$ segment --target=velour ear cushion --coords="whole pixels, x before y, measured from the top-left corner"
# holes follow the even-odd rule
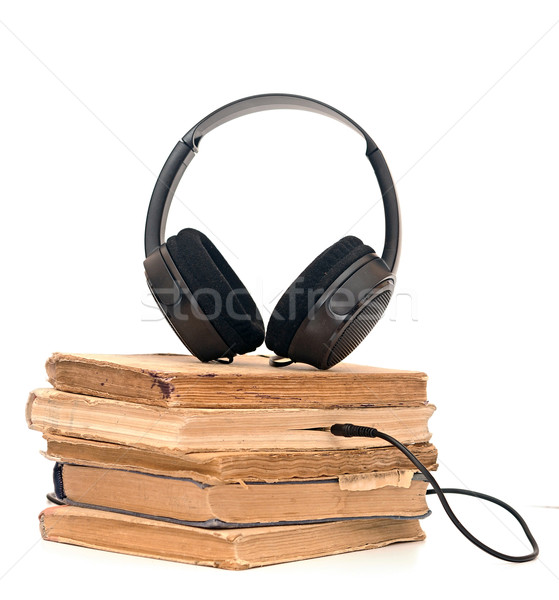
[[[244,285],[219,251],[206,235],[194,229],[187,228],[167,240],[167,248],[179,272],[203,311],[209,318],[214,327],[234,353],[241,354],[255,350],[264,342],[264,326],[262,318],[252,298]]]
[[[285,292],[278,302],[270,318],[266,334],[266,346],[280,356],[287,357],[290,344],[297,330],[313,305],[320,296],[351,264],[367,254],[375,251],[355,236],[346,236],[322,252],[300,275]]]

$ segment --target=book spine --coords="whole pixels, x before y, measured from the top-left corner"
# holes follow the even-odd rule
[[[56,462],[53,469],[53,475],[54,491],[56,496],[59,500],[63,500],[67,497],[64,491],[63,476],[62,472],[63,470],[63,463]]]

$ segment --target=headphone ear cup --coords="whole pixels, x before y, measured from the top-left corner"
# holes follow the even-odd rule
[[[329,288],[340,275],[354,263],[366,255],[374,254],[374,250],[369,246],[364,244],[359,238],[352,236],[346,236],[322,252],[299,276],[289,287],[278,302],[269,320],[266,336],[266,346],[279,356],[292,358],[289,354],[289,348],[293,339],[299,328],[320,296]]]
[[[249,292],[223,256],[206,235],[194,229],[188,228],[182,230],[175,236],[170,237],[165,245],[179,272],[203,312],[230,349],[233,354],[242,354],[255,350],[264,342],[264,326],[262,318]]]

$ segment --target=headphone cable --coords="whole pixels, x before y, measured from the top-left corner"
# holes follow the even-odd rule
[[[357,437],[380,438],[397,448],[401,452],[412,462],[428,481],[433,489],[426,490],[428,495],[436,494],[449,518],[460,532],[471,542],[486,553],[505,561],[520,563],[534,560],[539,555],[539,547],[527,524],[522,517],[514,508],[495,497],[478,492],[457,488],[441,488],[432,474],[408,448],[391,436],[372,427],[358,426],[351,424],[335,424],[330,427],[313,428],[314,430],[325,431],[337,436],[350,437]],[[444,494],[452,493],[464,495],[481,499],[495,504],[505,509],[518,521],[532,547],[532,552],[525,555],[517,556],[505,554],[490,547],[479,540],[465,528],[452,510]]]

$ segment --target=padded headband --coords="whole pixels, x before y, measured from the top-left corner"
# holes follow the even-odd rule
[[[313,111],[341,122],[360,134],[366,141],[366,154],[375,172],[382,195],[385,215],[385,241],[382,258],[394,274],[397,268],[400,248],[400,215],[394,183],[384,157],[370,136],[354,121],[338,110],[322,102],[305,97],[287,94],[265,94],[248,97],[228,104],[213,112],[198,123],[178,142],[165,163],[155,185],[148,210],[145,234],[145,249],[146,257],[165,242],[165,225],[172,198],[186,168],[195,156],[200,141],[206,133],[227,122],[244,115],[272,109],[295,109]]]

